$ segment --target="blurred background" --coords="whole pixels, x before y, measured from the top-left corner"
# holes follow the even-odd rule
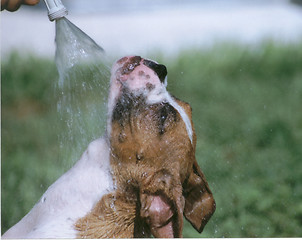
[[[202,234],[198,234],[186,221],[183,237],[302,237],[302,231],[302,147],[302,4],[300,0],[228,0],[152,0],[61,0],[69,11],[68,19],[94,39],[106,52],[112,61],[125,55],[140,55],[157,61],[166,65],[168,69],[168,90],[177,97],[190,103],[193,109],[193,119],[198,139],[196,156],[213,192],[217,205],[216,211]],[[103,123],[96,121],[95,114],[103,114],[103,107],[91,117],[91,106],[97,101],[98,87],[93,88],[94,95],[74,85],[73,92],[81,92],[79,100],[83,117],[87,118],[84,133],[60,124],[60,115],[57,109],[58,99],[55,86],[58,76],[55,64],[55,23],[48,20],[45,3],[41,1],[36,7],[23,6],[16,12],[1,11],[1,192],[1,229],[2,233],[21,219],[34,205],[50,185],[79,159],[89,142],[103,134]]]
[[[168,54],[177,53],[181,50],[196,47],[208,47],[218,42],[225,41],[232,41],[240,43],[257,44],[264,39],[272,39],[281,43],[291,42],[300,40],[302,32],[301,7],[287,0],[231,0],[227,1],[221,0],[186,0],[154,0],[150,1],[144,0],[91,0],[87,1],[75,0],[62,0],[69,12],[68,19],[89,35],[110,54],[122,55],[129,54],[144,54],[156,49]],[[25,52],[29,51],[39,55],[48,56],[53,56],[55,51],[54,38],[55,34],[54,24],[48,21],[45,4],[42,0],[39,5],[34,7],[22,6],[17,13],[2,12],[2,45],[1,54],[9,53],[13,48]]]

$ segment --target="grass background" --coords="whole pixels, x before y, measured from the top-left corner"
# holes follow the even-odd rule
[[[193,109],[193,117],[198,139],[196,152],[198,161],[206,176],[215,198],[217,205],[216,211],[202,234],[197,233],[186,221],[184,231],[184,237],[302,237],[302,231],[302,106],[302,43],[291,45],[284,45],[267,42],[259,46],[254,47],[231,44],[219,44],[210,49],[194,49],[181,52],[176,58],[168,58],[159,53],[150,57],[168,66],[168,88],[171,93],[190,103]],[[18,221],[31,209],[48,187],[78,159],[89,142],[101,135],[99,123],[94,120],[96,115],[86,124],[87,128],[84,140],[72,151],[64,151],[64,147],[60,146],[60,138],[68,130],[60,123],[56,106],[58,99],[53,87],[58,77],[53,60],[40,58],[33,56],[22,56],[17,53],[13,53],[2,61],[1,77],[2,81],[2,96],[1,187],[1,225],[2,233]],[[84,108],[95,100],[89,92],[81,97],[83,115],[89,116],[89,108]]]

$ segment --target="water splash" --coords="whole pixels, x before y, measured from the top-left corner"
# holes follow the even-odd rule
[[[103,50],[97,43],[81,30],[64,17],[56,21],[56,55],[55,60],[59,74],[59,78],[55,87],[55,91],[57,95],[57,110],[60,116],[59,131],[60,153],[63,160],[72,158],[73,164],[90,142],[104,134],[106,121],[106,106],[110,75],[109,61]]]

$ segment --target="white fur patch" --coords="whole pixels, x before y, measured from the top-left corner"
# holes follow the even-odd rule
[[[87,149],[84,153],[79,161],[67,172],[63,175],[53,184],[49,188],[43,195],[40,200],[27,215],[5,233],[1,238],[76,238],[76,232],[74,228],[75,222],[80,218],[84,217],[92,208],[96,202],[100,200],[103,195],[113,190],[113,181],[110,172],[109,146],[104,138],[100,138],[90,143]]]

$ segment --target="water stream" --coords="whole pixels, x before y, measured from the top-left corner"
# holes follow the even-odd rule
[[[110,72],[109,61],[106,56],[103,49],[92,39],[80,29],[77,27],[66,18],[62,18],[56,21],[56,63],[59,74],[59,79],[56,85],[55,91],[58,95],[57,110],[60,117],[60,127],[59,132],[60,152],[62,160],[71,159],[68,167],[76,161],[91,141],[101,136],[105,133],[106,120],[107,116],[107,102],[109,86]],[[164,85],[165,99],[178,111],[185,122],[189,138],[192,143],[192,128],[190,120],[184,111],[170,96]]]
[[[59,74],[59,78],[54,90],[57,95],[57,109],[59,116],[58,136],[60,145],[60,157],[64,161],[69,161],[65,159],[71,159],[72,162],[66,164],[70,166],[78,159],[91,141],[103,135],[105,130],[106,120],[106,106],[110,75],[109,61],[102,48],[91,38],[66,18],[56,19],[56,55],[55,60]]]

